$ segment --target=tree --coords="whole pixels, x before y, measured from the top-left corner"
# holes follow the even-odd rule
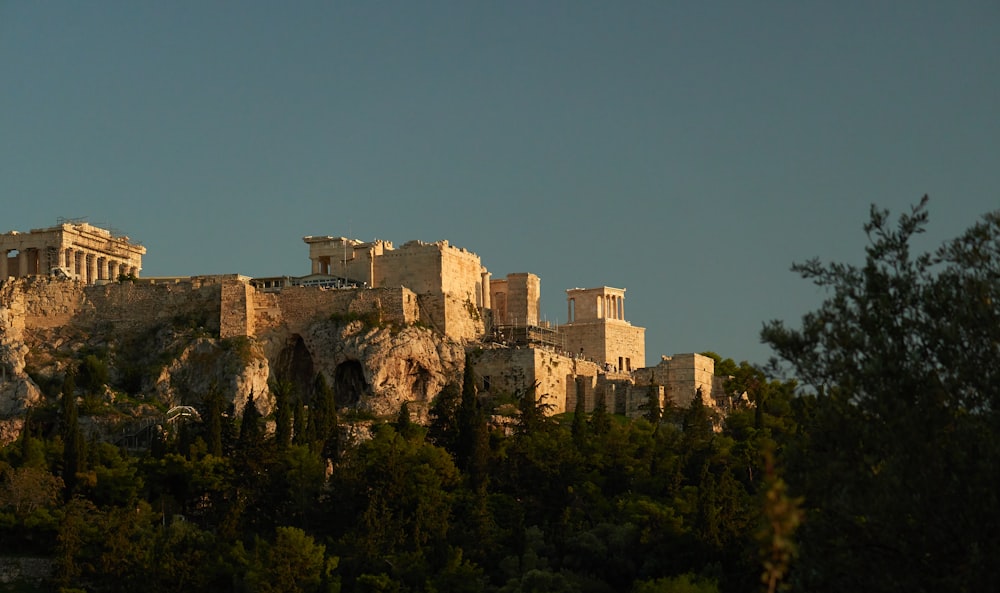
[[[587,444],[587,422],[585,408],[585,395],[582,391],[578,389],[571,427],[571,433],[574,444],[580,451]]]
[[[810,261],[792,268],[831,293],[817,311],[804,315],[800,329],[788,329],[780,320],[766,324],[761,336],[813,391],[799,402],[801,439],[788,457],[787,481],[794,493],[804,495],[806,516],[800,533],[800,563],[792,576],[804,590],[983,590],[996,588],[996,574],[986,559],[1000,554],[995,526],[1000,519],[1000,505],[993,486],[1000,482],[1000,301],[1000,212],[989,213],[976,225],[930,254],[910,255],[912,237],[923,231],[928,219],[926,198],[892,226],[888,212],[873,207],[865,229],[869,237],[864,265]]]
[[[275,442],[279,450],[284,450],[291,444],[294,414],[295,386],[291,381],[281,378],[277,378],[270,383],[270,389],[275,398],[276,412]]]
[[[248,398],[244,407],[240,428],[238,443],[240,450],[245,453],[261,447],[263,436],[261,424],[261,415],[255,404],[253,393],[251,393]]]
[[[461,400],[462,390],[458,384],[452,382],[445,385],[434,399],[429,413],[430,419],[428,430],[428,438],[435,444],[445,449],[454,455],[457,449],[458,406]]]
[[[661,419],[662,411],[660,401],[660,386],[655,384],[650,384],[647,388],[647,400],[644,405],[645,410],[643,415],[652,425],[657,426]]]
[[[249,591],[261,593],[296,593],[319,592],[324,577],[335,564],[326,562],[324,545],[318,544],[302,530],[292,527],[277,527],[274,544],[257,539],[255,548],[254,561],[246,577],[246,582]]]
[[[608,412],[606,401],[604,396],[597,398],[593,412],[591,414],[589,422],[589,429],[592,434],[596,436],[602,436],[607,434],[611,429],[611,418]]]
[[[456,460],[458,467],[466,473],[469,478],[473,490],[478,491],[485,489],[490,451],[487,419],[478,396],[474,371],[471,358],[467,354],[463,378],[462,394],[457,415],[458,438]]]
[[[307,437],[325,457],[336,460],[339,455],[339,420],[335,394],[322,373],[317,373],[314,380],[312,397],[307,424]]]
[[[66,500],[71,499],[77,488],[77,475],[82,470],[85,457],[83,437],[78,426],[78,411],[76,399],[74,374],[70,371],[66,375],[62,386],[60,403],[62,415],[62,436],[64,445],[63,456],[63,469],[62,476],[65,487]]]

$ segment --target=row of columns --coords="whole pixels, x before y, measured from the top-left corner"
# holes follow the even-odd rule
[[[106,255],[76,248],[67,248],[60,251],[57,261],[71,272],[78,275],[81,280],[91,285],[99,280],[115,281],[122,275],[138,275],[138,268],[129,264],[129,262],[119,260]]]
[[[624,297],[613,295],[602,295],[598,297],[598,310],[601,311],[603,306],[604,318],[624,320]]]
[[[100,280],[116,280],[122,275],[138,275],[138,268],[124,261],[113,258],[106,255],[77,248],[58,249],[55,265],[66,269],[87,284],[93,284]],[[11,276],[22,277],[33,275],[48,275],[50,270],[42,269],[41,250],[36,248],[18,250],[15,266],[10,266],[9,249],[0,250],[0,281],[5,280]]]

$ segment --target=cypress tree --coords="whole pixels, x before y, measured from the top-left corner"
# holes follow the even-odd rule
[[[607,434],[611,429],[611,420],[604,397],[601,397],[596,400],[595,407],[590,417],[589,428],[591,433],[597,436],[602,436]]]
[[[62,435],[64,443],[62,475],[65,487],[65,496],[67,500],[71,499],[77,487],[77,474],[83,469],[84,451],[83,439],[78,426],[78,413],[75,390],[75,378],[73,372],[69,370],[64,380],[61,391]]]
[[[649,422],[655,426],[659,424],[662,416],[662,411],[660,406],[659,393],[659,386],[655,384],[650,384],[647,391],[647,401],[645,405],[645,411],[644,416]]]
[[[271,383],[270,388],[275,398],[276,412],[275,442],[278,450],[284,450],[291,444],[293,425],[293,400],[295,399],[294,386],[291,382],[285,379],[276,379]]]
[[[320,450],[323,456],[330,459],[336,459],[339,454],[339,421],[335,394],[322,373],[317,373],[314,381],[312,399],[307,422],[307,442],[311,443]]]
[[[206,434],[206,442],[208,449],[208,453],[214,456],[221,457],[223,452],[222,443],[223,424],[222,417],[224,402],[223,396],[214,382],[210,388],[208,393],[205,398],[204,402],[206,410],[205,416]]]
[[[571,433],[573,441],[579,451],[586,444],[587,436],[587,428],[585,408],[585,395],[582,390],[578,389],[574,411],[574,415],[571,427]]]
[[[262,435],[260,424],[261,415],[255,404],[253,392],[251,392],[244,407],[238,440],[240,450],[246,452],[258,448],[261,443]]]
[[[462,397],[459,405],[458,416],[458,448],[456,459],[459,468],[467,473],[474,489],[484,488],[485,484],[489,454],[489,437],[486,422],[486,418],[479,401],[475,381],[475,376],[470,357],[467,354],[463,376]]]

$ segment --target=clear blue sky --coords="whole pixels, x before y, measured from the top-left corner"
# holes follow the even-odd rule
[[[542,277],[543,316],[565,322],[565,288],[608,285],[627,288],[625,307],[630,322],[647,328],[647,361],[654,365],[660,354],[713,350],[725,356],[763,363],[771,354],[758,338],[762,321],[777,318],[795,322],[824,295],[788,271],[791,262],[809,259],[860,261],[865,239],[861,230],[871,203],[899,212],[930,193],[931,223],[925,247],[954,236],[1000,205],[1000,2],[977,2],[294,2],[0,2],[0,232],[50,226],[60,217],[80,217],[116,228],[147,246],[143,275],[230,273],[252,275],[307,274],[310,268],[302,235],[346,235],[361,239],[448,241],[477,253],[495,277],[526,270]]]

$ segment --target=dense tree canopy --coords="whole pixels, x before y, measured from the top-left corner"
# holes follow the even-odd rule
[[[1000,516],[995,486],[1000,483],[1000,215],[995,212],[933,253],[911,254],[911,242],[927,223],[926,200],[892,224],[887,212],[873,208],[866,230],[871,238],[864,265],[805,263],[794,268],[831,293],[820,309],[803,317],[801,328],[791,330],[778,321],[766,325],[762,336],[814,392],[800,401],[803,425],[790,458],[790,484],[806,501],[808,512],[801,535],[801,562],[795,576],[803,590],[995,590],[999,576],[990,559],[1000,554],[1000,539],[995,528]]]

